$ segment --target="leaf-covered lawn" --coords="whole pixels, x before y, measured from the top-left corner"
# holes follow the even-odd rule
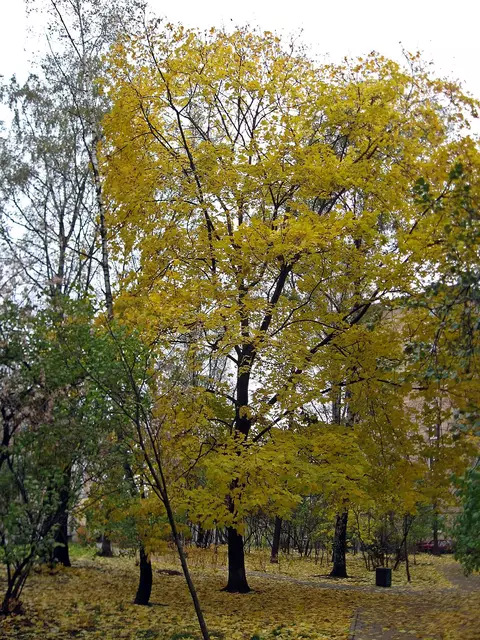
[[[298,640],[302,639],[346,640],[353,616],[359,611],[367,624],[376,622],[377,628],[396,629],[399,638],[409,633],[419,638],[441,640],[477,640],[480,626],[480,593],[467,593],[452,587],[445,589],[445,579],[434,580],[441,575],[435,567],[449,559],[422,558],[423,571],[429,567],[430,585],[422,591],[408,592],[404,586],[388,590],[368,589],[361,576],[361,588],[339,589],[340,580],[332,583],[332,588],[323,588],[301,583],[296,580],[312,580],[318,569],[312,561],[312,574],[308,574],[306,561],[290,560],[289,571],[297,578],[285,580],[251,576],[249,580],[253,592],[246,595],[228,594],[220,590],[225,583],[225,576],[220,566],[214,573],[211,566],[199,567],[202,562],[206,563],[207,555],[192,552],[190,558],[199,594],[213,638],[228,640]],[[51,571],[44,569],[35,572],[26,586],[23,596],[25,614],[0,622],[0,638],[8,640],[21,638],[25,640],[69,638],[136,639],[180,640],[199,637],[194,611],[182,576],[158,572],[174,564],[169,554],[157,559],[151,607],[139,607],[131,604],[135,591],[138,571],[132,558],[105,559],[88,557],[76,558],[74,568]],[[250,555],[249,564],[260,561]]]
[[[348,578],[340,580],[329,578],[331,567],[330,558],[328,554],[316,561],[311,558],[300,557],[296,554],[288,555],[284,554],[280,555],[279,564],[270,564],[270,552],[266,550],[256,550],[246,554],[246,562],[247,570],[282,576],[287,576],[301,580],[325,583],[330,581],[334,584],[340,584],[364,586],[371,586],[375,584],[375,571],[368,570],[361,555],[348,554],[347,559],[347,566]],[[411,589],[424,589],[432,586],[441,587],[451,587],[451,583],[446,579],[440,568],[442,564],[449,562],[449,557],[437,557],[427,554],[421,554],[410,560],[410,570],[412,581],[408,583],[404,562],[394,571],[392,579],[394,587],[407,587]],[[188,551],[190,568],[204,572],[214,571],[218,573],[227,570],[227,549],[219,546],[217,550],[193,548]],[[181,570],[176,552],[172,550],[158,558],[158,564],[165,568]]]

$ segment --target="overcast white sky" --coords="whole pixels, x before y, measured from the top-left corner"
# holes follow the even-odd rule
[[[374,50],[397,59],[401,57],[402,46],[411,51],[422,50],[425,58],[434,62],[437,74],[462,80],[466,89],[480,99],[480,1],[470,0],[357,0],[317,1],[299,0],[238,0],[234,3],[217,0],[168,0],[150,0],[150,4],[157,14],[166,16],[171,22],[179,21],[188,26],[206,27],[249,23],[265,29],[286,33],[303,31],[302,39],[317,53],[329,55],[334,62],[346,55],[360,55]],[[16,72],[21,78],[27,74],[31,57],[31,40],[27,37],[25,12],[23,0],[0,0],[0,74],[8,76]]]

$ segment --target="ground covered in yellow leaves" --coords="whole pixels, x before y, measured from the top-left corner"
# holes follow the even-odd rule
[[[246,554],[246,560],[247,570],[264,573],[275,576],[286,576],[298,579],[303,581],[330,582],[329,574],[331,567],[329,554],[324,554],[323,558],[300,557],[296,554],[281,554],[278,564],[270,564],[270,554],[268,550],[256,550]],[[449,562],[447,557],[438,558],[428,554],[421,554],[410,559],[410,571],[412,580],[409,585],[404,562],[393,574],[393,584],[397,587],[405,586],[411,589],[424,589],[432,586],[439,587],[450,587],[451,583],[445,577],[441,567]],[[189,564],[194,571],[210,572],[219,573],[227,570],[227,551],[226,547],[221,546],[208,549],[192,548],[188,550]],[[347,562],[348,578],[332,582],[348,585],[371,586],[375,583],[375,573],[367,568],[364,560],[361,554],[349,554]],[[173,549],[157,558],[157,562],[164,568],[175,569],[180,569],[180,564],[176,553]]]
[[[281,559],[279,567],[263,567],[260,554],[249,555],[251,593],[246,595],[228,594],[220,590],[225,583],[224,567],[220,557],[207,562],[210,554],[189,550],[189,557],[198,591],[213,638],[228,640],[347,640],[357,622],[356,638],[390,638],[419,638],[434,640],[478,640],[480,624],[480,592],[473,590],[467,592],[445,580],[443,569],[452,559],[422,556],[412,568],[413,580],[424,574],[423,588],[404,586],[401,574],[394,574],[393,589],[382,590],[373,586],[373,573],[368,573],[368,584],[356,558],[348,558],[352,580],[326,582],[326,578],[316,576],[326,573],[326,568],[307,560]],[[76,557],[72,569],[50,570],[43,568],[34,572],[23,593],[24,614],[0,622],[0,637],[5,640],[22,639],[26,640],[72,638],[187,640],[199,638],[194,612],[182,575],[168,575],[164,570],[176,565],[173,555],[167,554],[156,559],[151,608],[131,605],[135,591],[138,571],[132,558],[96,559],[91,553]]]

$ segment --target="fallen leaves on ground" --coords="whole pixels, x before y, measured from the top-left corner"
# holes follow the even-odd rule
[[[433,583],[425,591],[385,590],[358,588],[348,589],[328,588],[296,582],[307,577],[306,563],[291,560],[290,569],[298,578],[285,580],[250,576],[249,581],[254,592],[245,595],[229,594],[220,590],[225,585],[225,575],[208,567],[200,568],[194,560],[195,552],[189,551],[195,581],[213,639],[238,640],[346,640],[351,622],[358,609],[366,623],[396,630],[394,637],[413,637],[447,640],[473,640],[478,637],[480,602],[480,593],[466,594],[453,588],[447,589]],[[167,556],[156,559],[151,607],[139,607],[132,604],[138,576],[133,558],[94,558],[90,556],[75,559],[75,566],[69,569],[39,569],[34,572],[24,591],[23,598],[25,613],[0,622],[0,636],[6,640],[51,640],[63,638],[154,640],[197,640],[199,636],[194,610],[182,576],[162,571],[175,563]],[[435,559],[429,564],[419,566],[431,566],[430,581],[439,562]],[[313,576],[319,567],[312,569]]]
[[[42,639],[66,637],[114,639],[118,638],[145,639],[163,639],[198,638],[198,628],[192,604],[182,576],[155,573],[151,607],[139,607],[131,604],[136,589],[137,573],[133,560],[115,559],[82,560],[79,567],[53,572],[43,571],[33,574],[23,593],[25,614],[3,622],[3,638]],[[345,639],[355,604],[346,601],[338,592],[314,589],[291,583],[280,583],[265,579],[254,578],[250,580],[253,592],[245,595],[229,594],[222,591],[224,577],[196,574],[195,581],[212,636],[229,640],[248,640],[252,637],[274,639]]]
[[[297,554],[281,554],[277,565],[270,563],[270,554],[268,550],[255,550],[246,554],[246,562],[247,570],[295,578],[299,580],[325,583],[329,581],[333,583],[363,586],[375,586],[375,572],[366,568],[365,562],[361,554],[347,554],[347,560],[348,579],[330,579],[328,574],[331,569],[330,556],[326,555],[317,559],[310,557],[301,557]],[[411,589],[424,589],[430,587],[452,587],[451,583],[446,579],[441,570],[442,563],[448,562],[448,558],[440,558],[427,554],[420,554],[410,560],[411,583],[408,583],[404,562],[392,574],[392,583],[394,587],[407,587]],[[206,549],[193,547],[188,549],[189,564],[193,571],[212,572],[219,572],[226,571],[227,565],[227,549],[223,546]],[[176,551],[172,550],[156,558],[163,567],[180,569],[180,565]]]

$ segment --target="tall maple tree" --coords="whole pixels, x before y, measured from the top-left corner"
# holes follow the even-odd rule
[[[339,65],[319,65],[304,52],[281,42],[276,36],[241,29],[230,33],[212,30],[208,34],[155,23],[139,34],[127,34],[112,48],[103,87],[113,105],[104,122],[105,139],[102,163],[115,256],[124,275],[117,304],[121,317],[148,335],[168,335],[171,345],[185,344],[199,386],[223,401],[217,419],[231,434],[234,463],[224,502],[228,508],[229,592],[248,592],[242,540],[242,471],[252,447],[289,426],[288,418],[314,400],[334,401],[339,390],[378,378],[376,350],[369,348],[372,333],[363,319],[372,305],[398,294],[408,295],[422,285],[430,267],[428,235],[439,221],[436,209],[419,207],[414,187],[420,175],[446,192],[450,189],[448,164],[474,144],[460,133],[473,102],[452,84],[429,78],[414,55],[406,68],[375,54]],[[281,456],[281,437],[271,442]]]

